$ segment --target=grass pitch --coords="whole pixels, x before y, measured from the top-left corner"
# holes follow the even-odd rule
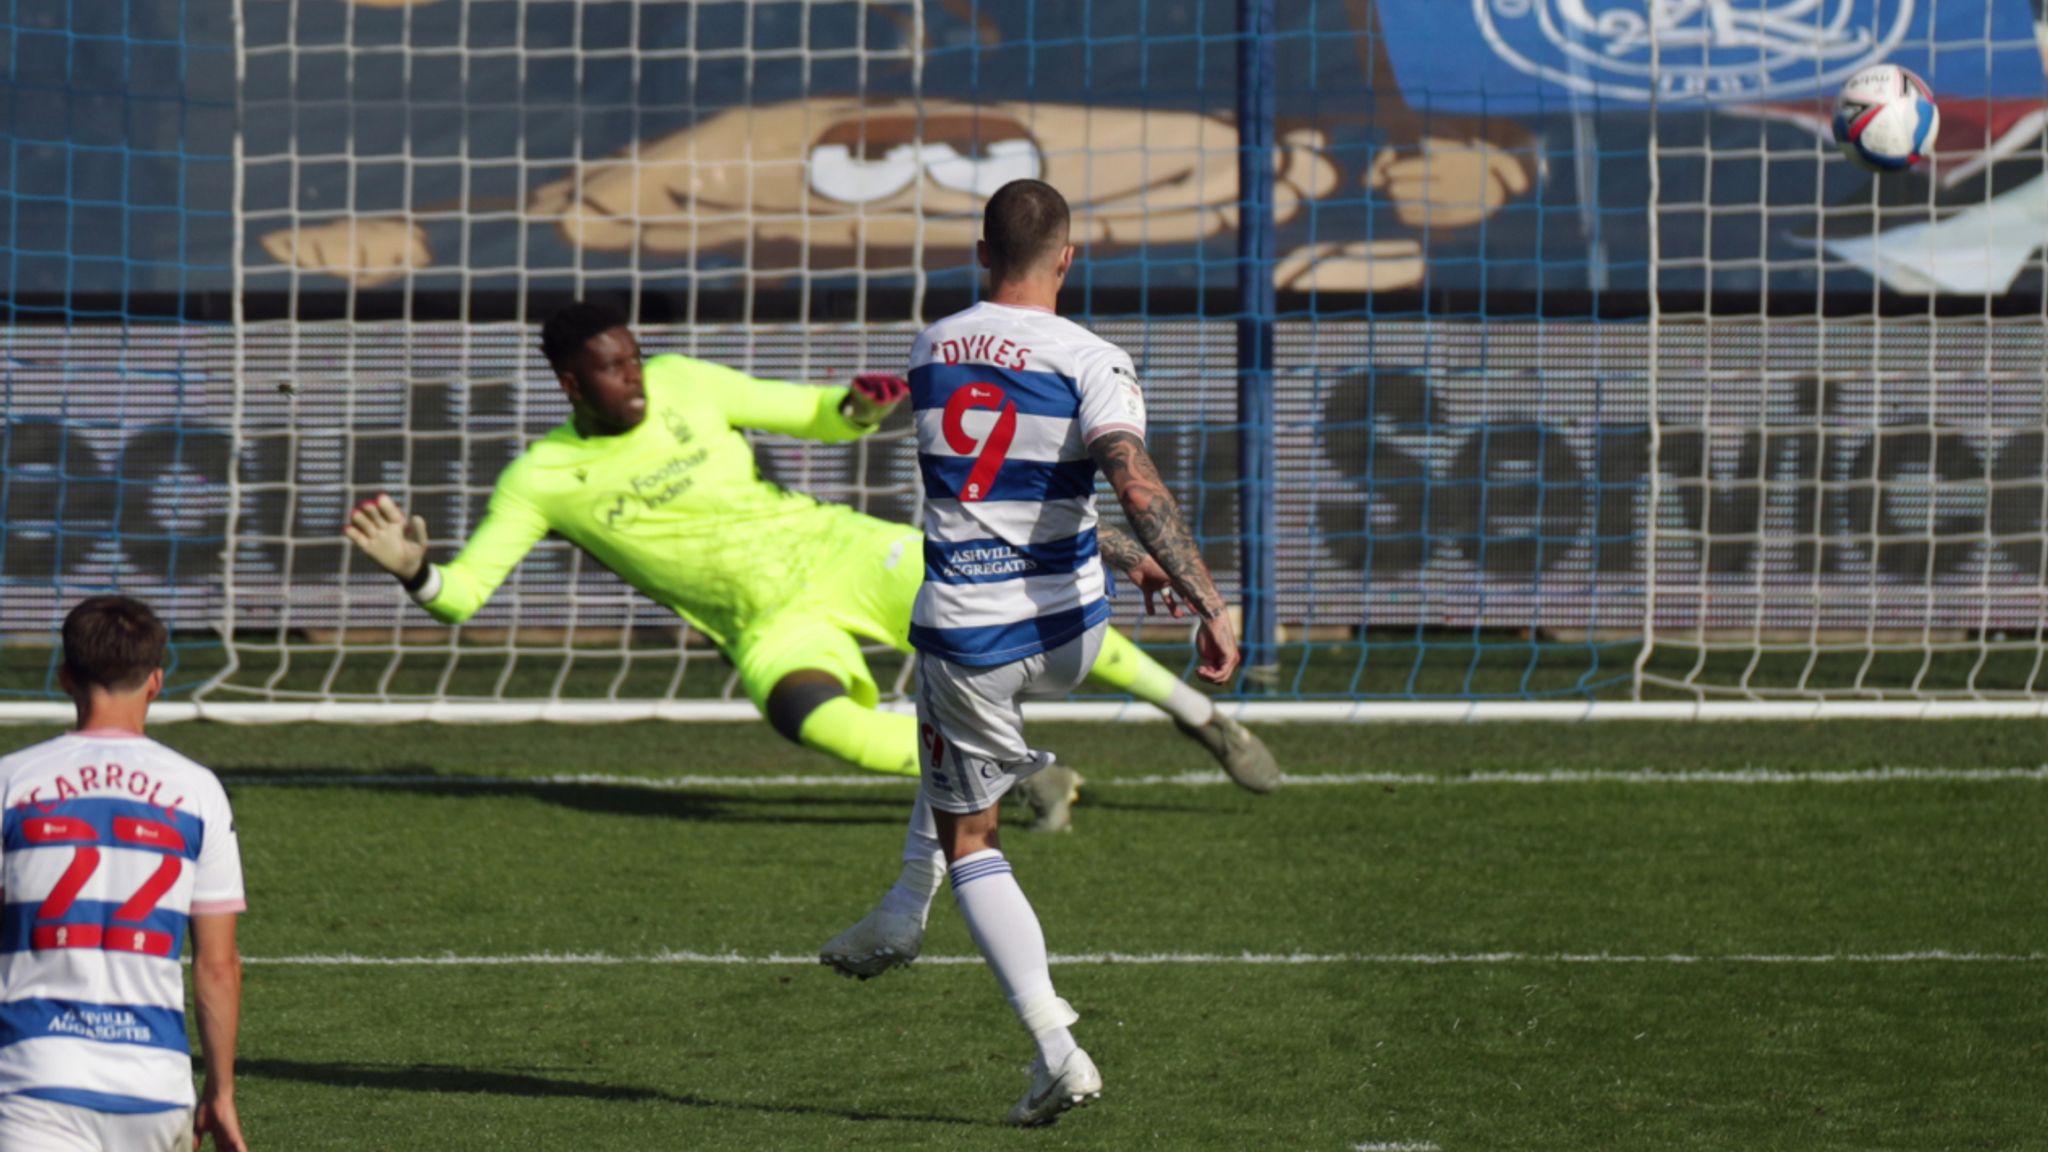
[[[2043,1147],[2048,1110],[2048,782],[2039,773],[2048,724],[1836,724],[1266,728],[1291,773],[1349,776],[1256,799],[1226,786],[1142,781],[1210,768],[1163,724],[1036,726],[1033,733],[1095,780],[1067,838],[1011,833],[1005,845],[1063,963],[1054,973],[1108,1082],[1102,1102],[1041,1133],[1002,1129],[1031,1048],[981,965],[934,962],[858,985],[805,961],[820,943],[866,910],[893,876],[910,785],[870,782],[778,741],[764,726],[163,728],[159,735],[227,776],[238,810],[251,893],[241,1106],[255,1147],[298,1150],[916,1148],[1910,1149]],[[975,955],[948,894],[939,897],[926,955]],[[681,789],[563,780],[567,774],[733,777]],[[838,786],[757,786],[789,772],[854,781]],[[9,747],[47,734],[11,729]]]

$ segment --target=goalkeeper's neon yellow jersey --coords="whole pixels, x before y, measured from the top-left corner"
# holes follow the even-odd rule
[[[766,381],[705,361],[664,354],[644,365],[645,418],[628,434],[585,438],[566,422],[535,443],[498,477],[485,517],[454,560],[440,567],[441,587],[425,609],[443,623],[460,623],[476,613],[535,544],[550,530],[573,543],[649,597],[676,612],[723,648],[800,589],[811,566],[858,514],[781,488],[760,478],[753,452],[739,428],[751,428],[825,442],[851,441],[869,431],[848,421],[839,410],[848,390]]]

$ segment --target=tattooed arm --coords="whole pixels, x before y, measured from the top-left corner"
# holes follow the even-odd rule
[[[1155,557],[1183,598],[1205,619],[1224,613],[1225,605],[1191,535],[1180,518],[1176,502],[1162,480],[1142,441],[1130,432],[1112,432],[1095,439],[1089,450],[1117,495],[1129,524],[1146,551]],[[1104,543],[1104,555],[1110,556],[1110,544]]]
[[[1106,523],[1097,523],[1098,546],[1102,557],[1117,570],[1128,572],[1150,558],[1143,546],[1121,531]]]
[[[1097,524],[1098,549],[1105,561],[1124,575],[1144,593],[1147,616],[1156,613],[1155,597],[1163,598],[1168,614],[1174,618],[1182,616],[1182,609],[1170,577],[1141,544],[1123,532],[1107,524]]]
[[[1241,658],[1225,604],[1191,534],[1180,517],[1176,502],[1160,476],[1141,439],[1130,432],[1118,431],[1100,435],[1089,446],[1090,453],[1117,495],[1129,525],[1183,599],[1204,620],[1197,637],[1197,647],[1203,659],[1199,674],[1214,683],[1226,683]]]

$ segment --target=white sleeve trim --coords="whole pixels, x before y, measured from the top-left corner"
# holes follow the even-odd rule
[[[1091,444],[1096,440],[1106,435],[1117,432],[1125,432],[1133,434],[1142,441],[1145,439],[1145,429],[1137,425],[1126,423],[1110,423],[1096,426],[1087,436],[1086,443]]]
[[[416,589],[409,592],[410,597],[419,605],[424,606],[432,602],[438,595],[442,587],[442,578],[438,566],[429,563],[427,579]]]

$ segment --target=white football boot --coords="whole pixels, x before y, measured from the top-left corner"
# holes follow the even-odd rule
[[[1179,730],[1202,745],[1221,765],[1229,777],[1242,788],[1257,794],[1271,793],[1281,786],[1282,774],[1272,754],[1258,737],[1219,710],[1214,712],[1209,722],[1199,726],[1186,724],[1176,718],[1174,722]]]
[[[1020,1127],[1035,1127],[1053,1124],[1065,1112],[1100,1098],[1103,1078],[1084,1049],[1075,1048],[1062,1062],[1057,1072],[1049,1072],[1041,1060],[1033,1060],[1031,1088],[1009,1113],[1006,1123]]]
[[[1087,782],[1073,769],[1054,763],[1017,782],[1014,789],[1028,804],[1036,817],[1030,827],[1036,832],[1063,832],[1071,830],[1071,806],[1079,799],[1079,787]]]
[[[878,908],[831,940],[820,950],[819,961],[844,975],[866,980],[893,968],[908,965],[920,954],[925,927],[916,915]]]

